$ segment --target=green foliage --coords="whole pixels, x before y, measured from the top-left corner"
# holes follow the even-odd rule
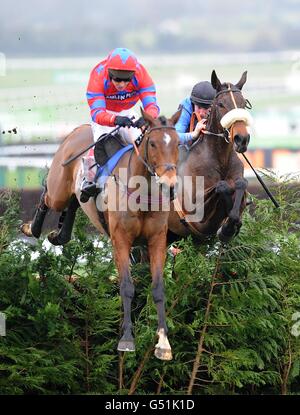
[[[136,289],[132,308],[136,345],[136,353],[118,354],[116,349],[119,336],[121,309],[117,276],[108,242],[87,233],[87,221],[83,214],[78,215],[73,240],[58,253],[51,249],[46,250],[44,241],[31,245],[13,235],[17,202],[12,196],[5,196],[9,208],[0,219],[0,310],[7,315],[7,336],[0,338],[0,394],[15,394],[33,393],[44,394],[94,393],[99,394],[153,393],[172,394],[186,393],[190,384],[194,394],[300,394],[300,337],[293,335],[294,313],[299,311],[300,283],[299,218],[299,190],[279,181],[273,191],[280,204],[280,209],[273,208],[269,200],[255,200],[250,212],[245,210],[240,234],[230,244],[223,246],[214,239],[199,247],[190,239],[178,243],[181,253],[175,257],[168,255],[165,270],[166,310],[173,361],[163,362],[154,357],[153,350],[156,341],[157,313],[152,297],[149,267],[146,263],[138,263],[131,269]]]
[[[110,281],[109,277],[114,272],[109,245],[103,240],[101,249],[95,247],[91,236],[85,236],[83,230],[87,226],[82,214],[77,220],[74,240],[64,248],[61,255],[56,255],[53,249],[45,250],[45,243],[40,242],[33,246],[21,240],[17,240],[9,244],[7,229],[17,226],[16,221],[9,208],[1,219],[5,225],[0,231],[6,248],[1,250],[0,261],[0,309],[6,316],[6,337],[0,337],[0,394],[41,393],[46,394],[87,393],[93,390],[102,393],[109,393],[113,391],[114,384],[113,380],[117,357],[112,351],[116,348],[120,314],[120,304],[116,284]]]

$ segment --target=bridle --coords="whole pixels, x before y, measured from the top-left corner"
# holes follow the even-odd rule
[[[167,129],[176,130],[175,126],[158,126],[150,128],[140,135],[137,140],[133,144],[135,152],[138,158],[144,165],[152,177],[153,175],[158,183],[161,177],[156,173],[156,169],[164,165],[165,169],[161,175],[164,175],[168,171],[172,170],[176,170],[176,164],[172,163],[164,163],[154,166],[149,162],[149,150],[148,152],[149,145],[149,141],[151,133],[156,130],[160,130]],[[145,145],[144,157],[141,156],[139,150],[138,146],[141,144],[144,139],[146,140]],[[130,159],[129,161],[128,169],[130,173]]]
[[[237,92],[242,96],[242,93],[240,89],[231,87],[228,83],[228,88],[224,90],[219,91],[215,96],[214,101],[212,105],[215,109],[220,120],[222,119],[222,116],[220,115],[220,111],[218,106],[216,100],[220,95],[227,93],[229,93],[234,106],[234,110],[240,108],[237,106],[235,98],[233,94]],[[233,129],[234,125],[238,120],[234,121],[230,127],[231,128],[226,128],[222,127],[223,131],[220,133],[215,133],[211,131],[207,130],[203,131],[202,134],[206,135],[210,135],[222,138],[224,139],[226,143],[227,143],[233,142]],[[245,107],[242,109],[246,108],[251,110],[252,106],[248,99],[245,100]],[[201,134],[200,136],[191,147],[193,147],[198,141],[201,137]],[[228,112],[230,111],[229,109]]]
[[[141,133],[141,134],[133,143],[134,151],[131,152],[128,164],[128,172],[127,181],[126,185],[121,182],[120,178],[117,178],[114,174],[114,180],[118,183],[123,185],[123,187],[126,191],[127,195],[130,196],[132,192],[129,189],[129,180],[131,176],[131,162],[134,152],[137,156],[137,157],[143,164],[152,177],[156,177],[155,178],[156,183],[159,183],[160,177],[167,172],[174,169],[176,172],[176,164],[172,163],[165,163],[158,165],[154,167],[149,161],[148,150],[150,135],[154,130],[160,130],[167,129],[176,130],[175,126],[156,126],[158,127],[153,127]],[[142,157],[138,148],[144,139],[146,139],[144,157]],[[165,166],[165,170],[160,176],[156,173],[156,169],[161,166]],[[147,203],[151,202],[151,199],[147,199]],[[172,190],[170,194],[172,194]]]

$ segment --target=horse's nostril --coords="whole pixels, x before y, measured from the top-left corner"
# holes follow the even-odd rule
[[[242,136],[238,134],[237,133],[234,137],[234,141],[236,144],[237,145],[247,145],[249,143],[250,139],[250,134],[243,136]]]
[[[234,142],[235,140],[236,144],[239,144],[241,141],[241,136],[238,134],[237,133],[234,137]]]

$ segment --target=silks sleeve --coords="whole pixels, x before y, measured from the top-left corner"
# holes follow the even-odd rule
[[[140,65],[141,68],[139,72],[139,96],[143,106],[144,110],[152,116],[152,117],[157,118],[160,112],[160,109],[157,103],[156,93],[156,89],[153,81],[150,76],[142,65]]]
[[[104,92],[104,79],[102,74],[97,71],[97,67],[92,70],[89,81],[86,94],[88,103],[90,108],[91,116],[92,120],[96,123],[106,126],[114,126],[114,122],[116,115],[108,113],[106,110],[106,102]]]

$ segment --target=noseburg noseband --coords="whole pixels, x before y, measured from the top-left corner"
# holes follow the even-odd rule
[[[209,135],[213,135],[219,137],[224,138],[227,143],[233,140],[232,133],[232,128],[234,124],[238,121],[244,122],[246,126],[250,126],[253,121],[252,117],[249,112],[243,108],[239,108],[236,103],[235,96],[234,98],[233,92],[239,92],[241,95],[241,91],[238,88],[232,89],[228,83],[228,89],[220,91],[216,94],[215,98],[225,93],[229,93],[231,97],[232,101],[234,105],[234,109],[229,111],[220,119],[220,123],[224,131],[221,133],[214,133],[209,131],[205,131],[204,134]],[[248,100],[246,100],[246,108],[251,109],[252,106]]]

